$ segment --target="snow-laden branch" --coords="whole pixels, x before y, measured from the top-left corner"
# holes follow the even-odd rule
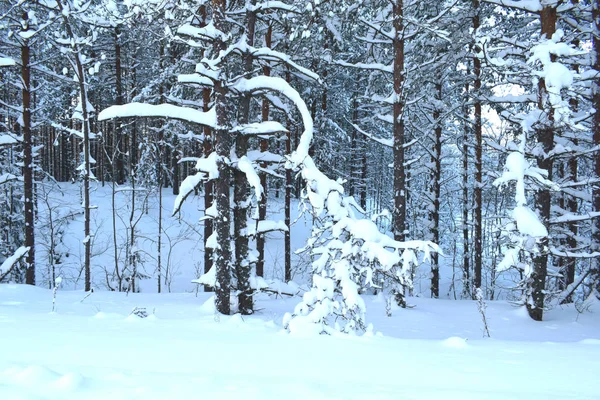
[[[290,231],[284,221],[263,220],[259,220],[255,225],[250,224],[246,229],[246,235],[249,237],[254,237],[258,234],[261,234],[276,231],[281,231],[283,232]]]
[[[215,128],[217,124],[216,119],[216,112],[213,108],[206,112],[199,111],[194,109],[168,104],[153,105],[141,103],[131,103],[129,104],[112,106],[102,111],[98,116],[99,121],[115,118],[134,117],[160,117],[176,119],[199,124]]]
[[[0,266],[0,280],[2,280],[10,271],[19,260],[28,254],[30,248],[22,246],[17,249],[14,254],[6,259]]]
[[[544,8],[539,0],[483,0],[484,2],[492,4],[500,5],[506,7],[517,9],[534,13],[539,13]]]
[[[20,139],[16,138],[12,135],[8,134],[0,134],[0,146],[7,145],[12,145],[16,144],[20,141],[22,141]]]
[[[290,12],[298,13],[299,11],[297,7],[293,4],[288,4],[284,2],[280,1],[271,1],[269,0],[264,2],[258,3],[254,5],[249,4],[247,7],[248,10],[253,12],[273,10],[280,10]]]
[[[7,57],[0,57],[0,67],[2,67],[15,66],[16,64],[15,60],[11,58]]]
[[[203,59],[201,64],[197,64],[196,72],[206,76],[210,77],[211,71],[218,71],[219,67],[230,54],[248,54],[255,59],[273,62],[280,62],[290,67],[294,71],[310,79],[321,83],[319,76],[312,71],[294,62],[290,56],[286,54],[267,47],[263,47],[257,48],[249,45],[247,37],[243,34],[238,41],[228,46],[225,50],[221,51],[217,57],[212,59]],[[202,64],[203,63],[209,67],[208,72]]]
[[[277,121],[264,121],[262,122],[245,124],[237,126],[230,131],[233,133],[239,133],[243,135],[272,135],[272,134],[288,132],[286,128]]]
[[[600,217],[600,212],[590,212],[586,214],[577,214],[569,213],[553,218],[548,222],[551,224],[566,223],[583,221],[592,219]]]
[[[180,186],[180,190],[175,200],[172,215],[177,214],[186,198],[204,181],[217,179],[219,175],[218,165],[219,159],[218,153],[214,152],[207,157],[197,159],[195,168],[198,172],[196,174],[190,175],[184,179]]]
[[[22,180],[22,178],[20,178],[15,175],[9,173],[5,173],[5,174],[0,175],[0,185],[13,181],[20,180]]]
[[[352,127],[358,132],[365,136],[366,137],[374,141],[387,147],[393,147],[393,141],[392,139],[388,139],[378,138],[371,134],[361,129],[357,124],[351,123]]]
[[[52,121],[51,126],[53,127],[60,131],[62,131],[75,136],[81,139],[84,139],[84,135],[83,132],[75,129],[70,128],[58,123]],[[95,139],[96,135],[91,132],[89,134],[89,138],[91,139]]]
[[[188,36],[198,39],[209,40],[215,40],[217,39],[223,42],[228,41],[228,36],[214,26],[212,22],[207,25],[203,27],[197,27],[190,24],[185,24],[181,26],[177,29],[177,33]]]
[[[291,155],[290,160],[292,164],[292,168],[296,168],[300,166],[308,156],[308,152],[313,135],[313,122],[308,107],[298,92],[283,79],[278,77],[259,76],[249,79],[242,79],[231,88],[243,93],[250,93],[258,91],[271,91],[279,93],[285,97],[295,105],[301,115],[304,127],[304,131],[300,138],[298,147],[295,152]]]
[[[177,79],[179,83],[190,84],[196,84],[202,86],[206,86],[211,87],[215,86],[213,80],[204,75],[200,75],[199,73],[194,73],[192,74],[182,74],[178,75]]]
[[[260,178],[255,170],[251,160],[246,156],[242,156],[237,162],[237,168],[246,175],[247,180],[250,185],[254,188],[255,194],[257,201],[260,201],[263,193],[263,189]]]
[[[350,63],[342,61],[336,61],[335,64],[342,66],[360,69],[369,70],[374,70],[383,72],[388,73],[393,73],[393,64],[388,65],[380,63],[361,63],[363,62],[355,63]]]

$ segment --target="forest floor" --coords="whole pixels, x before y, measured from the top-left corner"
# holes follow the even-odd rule
[[[52,313],[52,291],[38,287],[4,284],[0,286],[0,399],[104,399],[284,399],[288,400],[351,399],[403,400],[418,399],[599,399],[598,367],[600,358],[600,303],[591,304],[581,315],[570,305],[547,312],[545,322],[530,321],[524,310],[503,302],[489,302],[487,312],[491,338],[483,338],[481,317],[474,302],[412,298],[413,309],[393,309],[393,317],[386,317],[383,299],[367,295],[368,319],[374,326],[374,334],[360,337],[336,336],[294,337],[281,329],[283,312],[292,311],[299,298],[260,297],[257,302],[258,312],[252,316],[215,316],[213,303],[209,293],[168,294],[96,292],[84,299],[83,291],[57,291],[56,308]],[[130,313],[136,307],[145,308],[149,316],[144,319]]]

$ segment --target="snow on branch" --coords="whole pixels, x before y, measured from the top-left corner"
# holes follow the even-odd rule
[[[251,53],[254,58],[270,61],[281,61],[301,74],[320,83],[321,81],[318,75],[310,70],[294,62],[290,56],[284,53],[266,47],[256,48],[249,46],[245,40],[242,45],[240,41],[240,50]]]
[[[196,84],[201,86],[205,86],[212,87],[214,86],[213,80],[209,78],[198,73],[191,74],[182,74],[178,75],[177,79],[179,83],[190,84]]]
[[[83,140],[84,136],[83,132],[81,131],[70,128],[58,123],[54,122],[53,121],[50,125],[60,131],[62,131],[69,134],[77,137]],[[92,132],[88,133],[90,139],[96,139],[97,135]]]
[[[264,121],[262,122],[245,124],[237,126],[230,131],[234,133],[239,133],[243,135],[269,135],[277,133],[284,133],[289,131],[278,122],[274,121]]]
[[[566,223],[584,221],[600,217],[600,212],[590,212],[586,214],[577,214],[569,213],[553,218],[548,222],[551,224]]]
[[[534,13],[539,13],[544,8],[539,0],[482,0],[487,3],[499,5],[511,8],[517,9]]]
[[[336,61],[335,63],[341,66],[349,67],[353,68],[369,70],[375,70],[387,73],[393,73],[393,64],[388,65],[379,63],[349,63],[342,61]]]
[[[6,259],[0,266],[0,280],[2,280],[10,271],[17,263],[20,259],[27,255],[30,249],[31,248],[22,246],[17,249],[14,254]]]
[[[98,119],[100,121],[114,118],[135,117],[160,117],[176,119],[199,124],[215,128],[217,124],[216,121],[216,112],[213,108],[206,112],[184,107],[168,104],[155,105],[140,103],[132,103],[128,104],[112,106],[100,112]]]
[[[255,12],[260,11],[276,10],[280,10],[289,12],[298,13],[299,11],[295,5],[291,4],[287,4],[281,1],[277,1],[267,1],[255,4],[256,5],[248,5],[246,10]]]
[[[263,152],[256,150],[252,150],[247,153],[247,157],[254,162],[269,163],[280,163],[285,161],[283,156],[267,151]]]
[[[0,185],[13,181],[20,180],[18,179],[23,179],[9,173],[5,173],[5,174],[0,175]]]
[[[290,231],[284,221],[263,220],[259,220],[255,225],[250,224],[246,229],[246,236],[253,237],[259,234],[276,231],[281,231],[283,232]]]
[[[241,79],[231,88],[243,93],[250,93],[258,91],[271,91],[280,93],[295,105],[301,115],[304,127],[304,131],[300,138],[298,147],[290,159],[293,168],[300,166],[304,160],[308,157],[308,152],[313,135],[313,122],[308,107],[298,92],[283,79],[278,77],[259,76],[249,79]]]
[[[203,27],[197,27],[190,24],[185,24],[181,26],[176,30],[178,34],[186,35],[198,39],[209,40],[213,40],[217,39],[224,42],[228,40],[228,36],[224,33],[216,28],[212,22],[207,25]]]
[[[0,134],[0,146],[6,145],[10,145],[17,144],[20,140],[9,134]]]
[[[16,66],[14,65],[16,65],[15,61],[11,58],[7,57],[0,57],[0,67]]]
[[[219,157],[215,151],[207,157],[199,158],[196,162],[195,170],[199,171],[195,174],[187,176],[180,185],[180,190],[175,200],[172,215],[177,214],[186,198],[204,181],[217,179],[219,176],[218,165]]]
[[[351,123],[352,127],[358,132],[365,136],[366,137],[374,141],[387,147],[393,147],[393,141],[392,139],[388,139],[378,138],[371,134],[361,129],[357,124]]]
[[[237,168],[246,175],[247,180],[250,185],[254,188],[255,194],[257,201],[260,201],[263,192],[263,188],[261,183],[260,178],[255,170],[251,160],[246,156],[242,156],[237,163]]]

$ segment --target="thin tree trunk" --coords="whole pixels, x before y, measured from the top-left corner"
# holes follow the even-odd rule
[[[435,122],[434,137],[434,147],[432,153],[432,158],[433,170],[431,176],[431,182],[432,208],[430,212],[431,238],[434,243],[439,243],[440,196],[441,192],[440,182],[441,180],[441,164],[442,134],[441,111],[439,108],[442,98],[443,93],[442,88],[442,83],[436,84],[436,96],[437,100],[433,114],[433,118]],[[439,272],[438,253],[431,254],[431,295],[434,299],[439,297]]]
[[[26,284],[35,285],[35,246],[34,223],[34,202],[33,145],[31,115],[31,82],[30,49],[28,39],[23,39],[23,43],[21,46],[21,63],[22,95],[23,111],[22,109],[23,159],[24,205],[25,233],[25,246],[30,248],[25,260],[26,264]],[[23,15],[23,20],[28,23],[28,15],[25,11]]]
[[[394,207],[393,214],[394,218],[393,231],[395,240],[400,241],[405,241],[406,219],[406,181],[404,161],[405,157],[404,141],[405,131],[403,115],[404,53],[404,42],[403,33],[404,29],[403,12],[403,0],[395,0],[393,7],[393,26],[394,30],[393,47],[394,57],[393,80],[394,93],[393,114],[393,136],[394,182],[393,189]]]
[[[568,287],[575,281],[575,273],[577,262],[577,258],[572,258],[570,259],[566,259],[566,264],[564,267],[561,290]],[[575,221],[568,224],[570,235],[567,236],[566,241],[567,248],[571,249],[575,249],[577,245],[578,225]],[[578,178],[578,158],[574,156],[569,159],[567,166],[568,172],[568,179],[573,182],[576,182]],[[578,203],[576,198],[572,196],[568,196],[566,200],[566,207],[570,213],[574,215],[578,213]],[[574,113],[578,113],[579,104],[577,99],[572,99],[570,102],[571,108]],[[569,303],[573,302],[573,297],[570,295],[563,300],[563,303]],[[573,143],[576,147],[579,143],[578,139],[573,139]],[[578,72],[578,67],[575,67],[576,72]]]
[[[211,128],[207,126],[204,126],[203,131],[204,135],[203,148],[204,157],[208,157],[213,151],[213,138]],[[204,184],[204,209],[207,210],[212,206],[214,199],[214,185],[211,179]],[[213,265],[213,250],[204,246],[204,272],[205,274],[209,272]],[[202,89],[203,105],[203,111],[208,112],[210,108],[211,94],[211,89],[207,88]],[[205,242],[213,233],[213,218],[204,219],[204,238]],[[207,15],[206,6],[202,5],[199,11],[202,19],[200,26],[203,27],[207,25]],[[210,286],[204,285],[204,292],[212,292],[213,288]]]
[[[134,219],[135,221],[136,198],[136,180],[133,165],[131,165],[131,169],[132,173],[130,178],[131,180],[131,191],[129,223],[129,241],[128,246],[129,252],[128,256],[129,256],[128,262],[131,269],[130,288],[131,292],[136,293],[137,263],[135,249],[135,242],[136,238],[135,231],[135,226]]]
[[[85,291],[90,291],[91,287],[91,247],[92,241],[90,225],[91,221],[90,192],[90,177],[91,173],[90,154],[90,132],[87,91],[83,63],[81,59],[81,51],[78,45],[74,41],[76,37],[71,27],[68,15],[63,12],[63,6],[60,1],[56,3],[62,16],[68,36],[73,40],[73,53],[76,66],[78,81],[78,88],[81,104],[83,139],[84,167],[83,186],[84,230],[84,288]]]
[[[539,242],[541,252],[533,258],[533,271],[531,275],[529,287],[531,299],[526,302],[528,313],[532,319],[540,322],[543,318],[546,280],[547,274],[549,237],[545,237]],[[538,105],[540,109],[548,111],[548,125],[537,130],[537,141],[542,144],[543,154],[536,157],[538,167],[543,170],[548,171],[548,179],[552,181],[553,159],[544,155],[550,153],[554,146],[554,137],[553,114],[551,105],[547,104],[547,92],[544,79],[540,79],[538,86]],[[536,208],[542,222],[546,225],[550,219],[551,199],[550,189],[543,188],[537,190],[535,197],[536,201]],[[542,35],[550,40],[556,29],[557,11],[555,6],[545,6],[540,13],[542,29]]]
[[[469,122],[469,107],[465,103],[464,112],[464,126],[462,143],[463,157],[462,194],[463,198],[462,211],[463,250],[463,286],[462,297],[465,298],[471,296],[471,291],[470,286],[471,282],[470,271],[470,255],[469,232],[469,189],[468,185],[469,169],[469,146],[468,146],[470,134]],[[466,96],[469,100],[470,86],[467,80],[465,88]],[[469,68],[467,68],[467,77],[469,74]]]
[[[285,175],[286,183],[284,214],[284,222],[288,229],[284,234],[284,278],[285,282],[291,281],[292,277],[291,252],[291,200],[293,185],[292,176],[292,172],[290,169],[286,169]],[[285,144],[286,154],[291,154],[292,136],[292,130],[291,121],[287,117],[286,124],[286,139]],[[286,69],[285,78],[287,83],[291,83],[291,74],[288,66]]]
[[[594,64],[595,71],[600,75],[600,0],[594,0],[593,4],[592,13],[594,24],[593,30]],[[600,79],[597,75],[593,83],[593,103],[595,108],[593,130],[593,138],[595,146],[600,146]],[[593,239],[592,243],[595,243],[595,250],[600,252],[600,218],[595,218],[593,229]],[[595,258],[593,267],[594,271],[596,295],[599,296],[600,286],[600,258]],[[600,184],[597,183],[593,189],[593,210],[600,213]],[[594,169],[596,178],[600,178],[600,152],[596,151],[594,158]]]
[[[474,288],[473,297],[475,300],[475,289],[481,288],[482,282],[483,247],[482,226],[483,222],[482,213],[483,206],[482,199],[483,173],[482,162],[482,107],[480,99],[481,81],[481,61],[476,54],[473,58],[473,69],[475,78],[474,85],[474,124],[475,146],[475,180],[473,192],[474,197],[473,234],[474,268]],[[473,20],[473,27],[475,33],[480,28],[480,4],[479,0],[473,0],[473,7],[474,11]],[[474,52],[478,54],[478,49]]]
[[[247,224],[249,205],[249,186],[245,174],[239,169],[234,169],[234,221],[235,255],[235,266],[237,282],[239,310],[242,315],[252,314],[253,310],[252,288],[250,286],[250,278],[252,266],[249,260],[249,242],[247,234]],[[249,46],[253,46],[254,42],[256,19],[256,12],[248,11],[246,17],[247,21],[246,32],[246,38]],[[243,96],[240,106],[239,119],[239,124],[247,124],[249,121],[251,94]],[[239,134],[236,139],[236,152],[238,159],[246,155],[248,148],[248,139],[247,135]],[[253,56],[248,53],[243,55],[244,70],[247,74],[252,71]]]
[[[125,181],[125,173],[124,154],[123,141],[121,136],[123,133],[119,123],[115,122],[113,133],[113,146],[115,146],[115,150],[113,153],[115,157],[116,169],[117,176],[113,175],[112,179],[117,181],[118,184],[123,184]],[[121,33],[119,25],[114,28],[115,52],[115,85],[116,93],[115,104],[120,105],[124,104],[124,99],[122,79],[122,62],[120,37]]]
[[[358,157],[357,142],[358,142],[357,137],[358,132],[355,127],[357,124],[358,104],[357,99],[357,95],[355,94],[352,100],[352,122],[354,125],[352,128],[351,135],[350,154],[348,158],[349,182],[349,195],[354,197],[356,192],[356,187],[359,180],[357,175],[361,172],[356,168],[355,168]]]
[[[221,81],[216,81],[214,89],[217,120],[218,127],[215,131],[216,138],[216,152],[219,157],[218,165],[219,177],[215,185],[215,193],[217,209],[217,216],[214,222],[218,238],[218,246],[215,250],[216,278],[216,296],[215,303],[217,311],[226,315],[230,314],[231,251],[230,246],[230,210],[230,168],[225,160],[229,158],[232,143],[229,118],[231,114],[229,108],[226,89]],[[213,8],[213,22],[216,28],[227,35],[228,32],[226,21],[226,0],[212,0]],[[217,42],[215,46],[216,54],[225,47],[223,42]]]
[[[256,265],[256,275],[259,276],[264,277],[265,250],[265,242],[266,238],[264,234],[257,233],[256,242],[258,257]],[[263,172],[260,176],[261,185],[263,189],[263,196],[259,203],[259,216],[258,221],[266,221],[268,195],[267,178],[267,174]],[[269,103],[267,99],[264,99],[262,103],[261,115],[262,121],[268,121],[269,117]],[[269,22],[269,24],[265,38],[265,44],[267,48],[271,48],[272,42],[272,26]],[[260,151],[264,152],[268,151],[268,140],[264,138],[260,140]],[[271,72],[271,69],[268,63],[263,68],[263,75],[270,76]],[[261,165],[262,169],[267,167],[267,163],[262,163]],[[286,138],[286,143],[289,139],[289,131]],[[288,190],[286,181],[286,200]]]

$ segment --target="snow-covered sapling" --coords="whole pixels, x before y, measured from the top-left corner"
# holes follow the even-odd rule
[[[476,288],[475,294],[476,298],[477,306],[479,312],[482,318],[483,328],[483,333],[484,337],[491,337],[488,326],[486,314],[487,305],[484,298],[482,288]]]
[[[52,308],[52,312],[55,312],[56,304],[56,297],[57,291],[60,286],[62,282],[62,277],[56,277],[54,283],[53,293]]]

